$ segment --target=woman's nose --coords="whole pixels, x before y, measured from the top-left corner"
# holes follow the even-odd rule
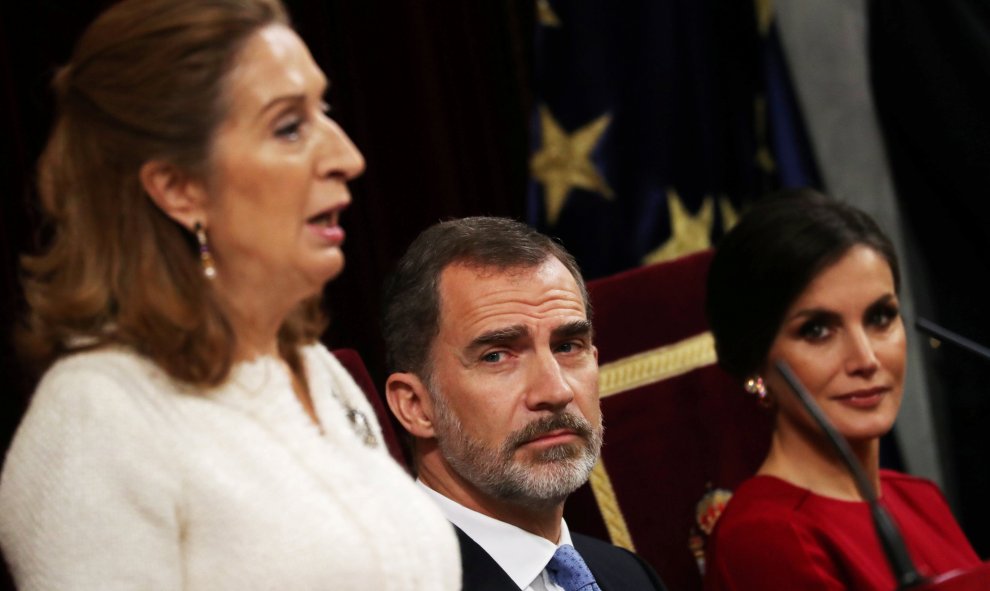
[[[354,179],[364,171],[365,167],[364,157],[341,127],[333,120],[328,117],[324,118],[319,159],[317,163],[318,173],[321,177],[339,176],[346,180]]]
[[[875,344],[864,329],[858,328],[847,333],[846,354],[846,373],[862,375],[869,377],[878,369],[879,363],[876,355]]]

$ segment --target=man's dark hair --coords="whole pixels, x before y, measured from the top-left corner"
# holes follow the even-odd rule
[[[389,372],[411,372],[425,379],[429,377],[429,364],[433,341],[439,331],[440,310],[439,285],[443,270],[453,264],[463,264],[476,267],[502,270],[537,267],[551,257],[557,258],[572,274],[581,292],[588,319],[591,320],[591,308],[585,284],[575,259],[557,242],[519,221],[497,217],[469,217],[437,223],[424,231],[411,244],[385,285],[383,323],[388,368]]]

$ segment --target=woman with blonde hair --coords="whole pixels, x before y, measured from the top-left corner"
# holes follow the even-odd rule
[[[363,171],[363,157],[326,111],[327,82],[277,0],[126,0],[109,8],[84,32],[69,63],[56,75],[57,120],[39,167],[39,189],[52,234],[45,251],[22,262],[29,312],[20,341],[23,354],[45,371],[7,456],[0,484],[0,542],[18,586],[26,589],[135,588],[236,589],[455,589],[460,579],[457,543],[449,524],[386,453],[372,409],[345,370],[317,340],[325,325],[319,304],[324,285],[343,270],[341,215],[352,199],[345,184]]]

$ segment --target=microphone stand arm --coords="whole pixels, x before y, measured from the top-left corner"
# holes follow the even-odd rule
[[[845,438],[837,432],[790,368],[783,360],[776,360],[775,366],[808,412],[824,433],[852,474],[858,490],[869,505],[878,537],[881,543],[898,585],[898,589],[909,589],[924,582],[908,553],[903,540],[891,516],[879,502],[873,484],[869,482],[861,465],[854,455]]]

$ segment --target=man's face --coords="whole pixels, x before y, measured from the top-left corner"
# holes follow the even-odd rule
[[[574,277],[558,259],[551,257],[537,267],[501,270],[456,264],[446,268],[440,278],[440,328],[432,350],[432,372],[428,385],[434,405],[434,429],[442,455],[453,470],[483,493],[499,499],[535,506],[559,503],[585,481],[599,454],[603,425],[599,406],[597,354],[582,297]]]

